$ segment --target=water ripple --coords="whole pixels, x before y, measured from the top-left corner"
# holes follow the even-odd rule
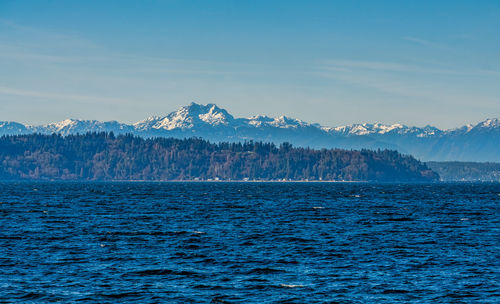
[[[334,183],[104,183],[2,182],[0,188],[0,302],[37,303],[57,302],[102,303],[142,302],[148,303],[500,303],[500,195],[500,184],[398,184]]]

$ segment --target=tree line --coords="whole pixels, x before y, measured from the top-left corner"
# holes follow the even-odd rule
[[[51,135],[33,134],[0,137],[0,179],[5,180],[30,179],[55,180],[139,180],[158,181],[181,180],[308,180],[339,181],[431,181],[439,179],[438,175],[421,162],[412,157],[390,150],[367,150],[315,149],[294,147],[288,143],[277,145],[270,143],[249,141],[240,143],[214,143],[198,138],[181,139],[169,138],[142,138],[128,134],[116,136],[112,133],[101,132],[63,136],[55,134]]]
[[[446,181],[472,181],[495,182],[500,182],[500,163],[484,162],[456,162],[428,162],[427,164],[429,167],[440,175],[441,180]]]

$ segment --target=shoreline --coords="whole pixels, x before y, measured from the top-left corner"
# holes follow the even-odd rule
[[[483,183],[494,183],[492,184],[500,183],[500,181],[463,181],[459,180],[455,181],[343,181],[325,180],[321,181],[317,180],[312,180],[308,181],[302,180],[289,180],[285,181],[277,180],[56,180],[34,179],[24,179],[22,180],[0,180],[0,183],[28,183],[26,182],[35,183],[198,183],[202,184],[217,183],[250,183],[254,184],[265,183],[271,184],[300,183],[307,184],[305,183],[314,184],[326,183],[345,184],[368,184],[372,183],[395,184],[437,184],[458,183],[462,184]]]

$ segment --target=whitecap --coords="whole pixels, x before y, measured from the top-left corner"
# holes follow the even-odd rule
[[[291,288],[296,288],[305,287],[302,285],[286,284],[285,284],[280,284],[280,287]]]

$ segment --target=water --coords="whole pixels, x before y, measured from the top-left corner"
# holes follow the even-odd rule
[[[127,302],[161,303],[500,303],[500,184],[366,184],[344,183],[23,183],[0,183],[0,302],[122,303]]]

